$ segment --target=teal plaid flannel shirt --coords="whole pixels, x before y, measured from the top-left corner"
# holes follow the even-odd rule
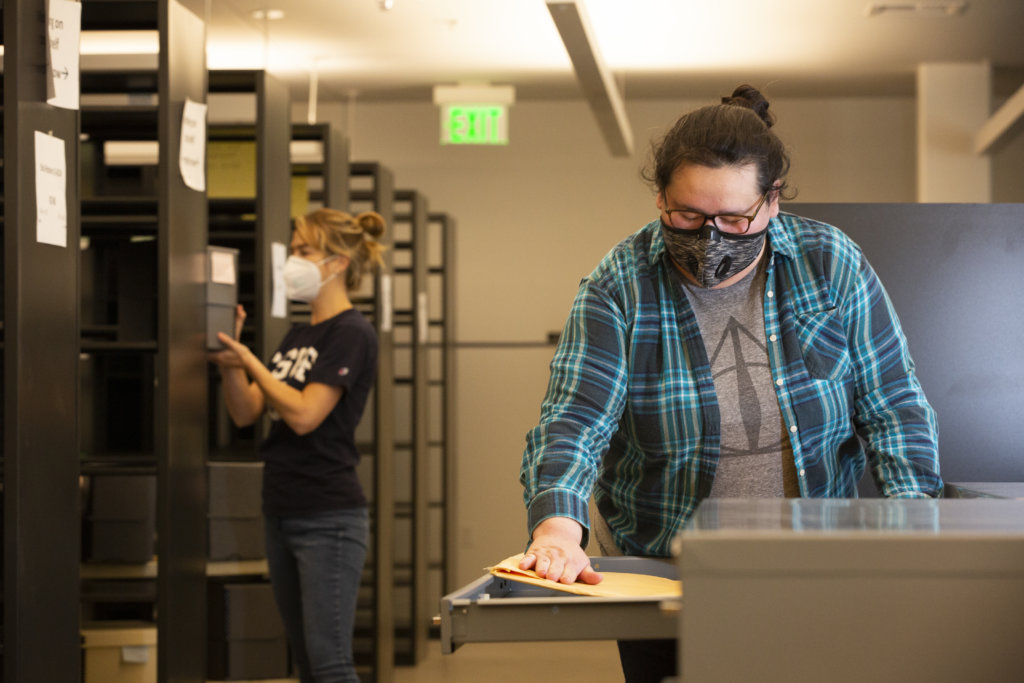
[[[671,542],[699,503],[710,492],[719,453],[719,415],[711,370],[693,311],[669,271],[673,267],[664,249],[658,220],[619,243],[581,284],[551,363],[551,376],[538,425],[528,433],[521,471],[530,530],[549,516],[569,516],[589,530],[588,501],[592,493],[618,544],[627,554],[669,556]],[[791,443],[802,497],[856,497],[858,481],[869,464],[882,494],[888,497],[936,497],[941,494],[935,413],[923,394],[898,320],[884,288],[857,245],[833,226],[782,212],[769,223],[764,315],[769,361],[783,420]]]

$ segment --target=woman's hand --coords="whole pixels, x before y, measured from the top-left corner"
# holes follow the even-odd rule
[[[520,563],[518,568],[526,570],[533,569],[540,577],[566,584],[570,584],[579,581],[589,584],[598,584],[603,577],[591,567],[589,558],[580,545],[582,538],[582,527],[574,520],[567,517],[550,517],[542,522],[534,529],[532,542]]]
[[[208,354],[208,359],[219,367],[222,381],[221,386],[227,410],[236,426],[245,427],[253,424],[264,412],[266,405],[264,393],[260,386],[249,378],[249,375],[268,374],[258,359],[247,346],[238,341],[246,315],[243,307],[239,304],[236,309],[235,322],[235,339],[220,331],[217,336],[224,349]]]
[[[222,369],[227,368],[239,368],[243,370],[246,366],[243,361],[243,357],[246,352],[252,357],[251,351],[238,341],[241,337],[242,329],[247,316],[243,306],[239,304],[236,308],[235,319],[235,335],[233,339],[222,333],[218,333],[218,339],[225,348],[219,351],[208,354],[208,359]]]
[[[251,362],[256,358],[248,347],[223,333],[221,331],[217,336],[218,340],[224,345],[224,349],[208,355],[209,359],[221,368],[237,368],[246,369]]]
[[[234,340],[240,340],[244,322],[247,316],[245,309],[241,304],[236,305],[235,324],[235,333]]]

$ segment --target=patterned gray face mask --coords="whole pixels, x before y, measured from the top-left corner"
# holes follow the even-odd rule
[[[763,246],[767,229],[754,234],[732,234],[720,232],[714,225],[707,224],[696,230],[677,229],[662,222],[662,233],[666,248],[673,261],[692,275],[703,288],[711,288],[738,273],[755,261]]]

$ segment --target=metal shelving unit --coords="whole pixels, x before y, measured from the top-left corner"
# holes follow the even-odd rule
[[[376,327],[379,342],[378,371],[375,386],[356,436],[363,456],[359,476],[370,501],[371,536],[356,620],[355,656],[361,675],[369,680],[384,682],[393,679],[395,659],[395,639],[393,625],[394,595],[394,483],[395,471],[394,360],[395,316],[393,298],[394,247],[393,218],[393,177],[391,171],[380,163],[350,163],[350,185],[348,212],[355,214],[367,210],[377,211],[383,218],[387,229],[382,239],[384,246],[385,271],[366,284],[366,290],[352,295],[353,303]]]
[[[428,265],[427,282],[429,325],[428,346],[430,426],[428,434],[429,462],[428,474],[430,483],[428,504],[431,521],[431,548],[435,549],[429,560],[429,593],[433,602],[455,589],[452,569],[456,552],[454,515],[456,490],[455,407],[456,368],[455,357],[455,219],[446,212],[429,212],[427,218],[427,253]]]
[[[454,469],[453,419],[454,385],[454,284],[451,270],[454,257],[454,222],[446,213],[430,212],[426,196],[416,190],[397,190],[392,198],[393,219],[389,225],[394,236],[393,286],[394,318],[393,374],[394,456],[393,479],[394,573],[392,582],[395,662],[399,665],[414,665],[423,659],[430,640],[432,619],[449,584],[448,568],[453,557],[452,512]],[[355,190],[352,201],[372,205],[368,192]]]
[[[82,74],[83,195],[89,195],[81,202],[83,271],[80,290],[82,402],[80,447],[85,481],[93,484],[110,475],[145,475],[155,480],[156,561],[124,566],[92,564],[82,567],[82,615],[102,618],[112,610],[115,615],[132,605],[144,619],[157,623],[158,680],[197,681],[205,680],[205,576],[201,563],[206,554],[205,509],[206,387],[193,368],[205,366],[205,347],[195,342],[205,334],[205,286],[179,265],[205,259],[206,229],[206,194],[187,188],[177,167],[185,100],[205,102],[207,89],[205,56],[191,48],[204,23],[191,8],[173,0],[135,1],[86,0],[83,4],[83,29],[155,29],[161,37],[157,71],[86,73]],[[157,162],[111,167],[104,144],[128,140],[154,142],[160,151]],[[123,97],[119,104],[90,105],[87,94]]]
[[[401,190],[395,192],[395,313],[396,333],[395,356],[396,471],[395,486],[395,610],[396,662],[405,665],[414,665],[424,658],[431,618],[436,609],[431,603],[428,589],[431,537],[428,504],[430,493],[428,440],[429,418],[428,398],[429,382],[427,348],[429,333],[429,318],[427,284],[427,198],[417,191]]]
[[[78,278],[78,184],[72,175],[78,164],[79,113],[46,104],[46,4],[41,0],[12,0],[3,5],[4,72],[3,77],[3,449],[2,453],[3,535],[3,612],[2,631],[3,679],[9,681],[69,681],[80,675],[78,619],[78,559],[79,545],[77,432],[78,332],[77,294]],[[64,140],[67,248],[37,241],[35,135],[38,131]]]

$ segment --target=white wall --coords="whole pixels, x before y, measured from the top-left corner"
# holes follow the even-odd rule
[[[566,306],[580,280],[613,244],[656,216],[652,193],[638,177],[652,138],[661,134],[682,111],[706,102],[683,100],[635,103],[627,108],[638,146],[634,158],[618,159],[610,156],[584,103],[518,103],[511,108],[509,147],[464,147],[439,145],[438,109],[430,104],[355,104],[350,113],[344,105],[320,107],[321,114],[349,124],[353,160],[379,161],[394,171],[397,186],[415,188],[428,196],[431,208],[451,213],[459,223],[459,341],[542,341],[547,331],[560,329]],[[795,100],[778,103],[778,132],[791,148],[794,163],[791,179],[803,201],[914,201],[914,105],[911,99],[880,99],[864,100]]]
[[[457,220],[457,285],[458,395],[457,432],[458,471],[456,583],[460,585],[482,574],[482,568],[522,549],[526,536],[518,473],[525,435],[537,418],[553,347],[542,344],[549,331],[559,331],[580,278],[587,274],[612,245],[656,216],[653,195],[637,174],[652,139],[665,130],[681,112],[707,101],[674,100],[631,103],[626,106],[638,148],[633,159],[615,159],[608,154],[587,106],[580,102],[519,103],[510,110],[510,146],[471,148],[439,145],[439,112],[431,104],[321,104],[319,114],[347,127],[354,161],[378,161],[395,172],[396,187],[418,189],[428,197],[431,209],[447,212]],[[803,202],[912,202],[915,198],[915,103],[913,98],[863,98],[859,99],[794,99],[773,101],[779,135],[791,148],[793,167],[790,178]],[[1000,173],[1019,175],[1024,155],[1015,151]],[[305,117],[305,107],[296,105],[297,118]]]

